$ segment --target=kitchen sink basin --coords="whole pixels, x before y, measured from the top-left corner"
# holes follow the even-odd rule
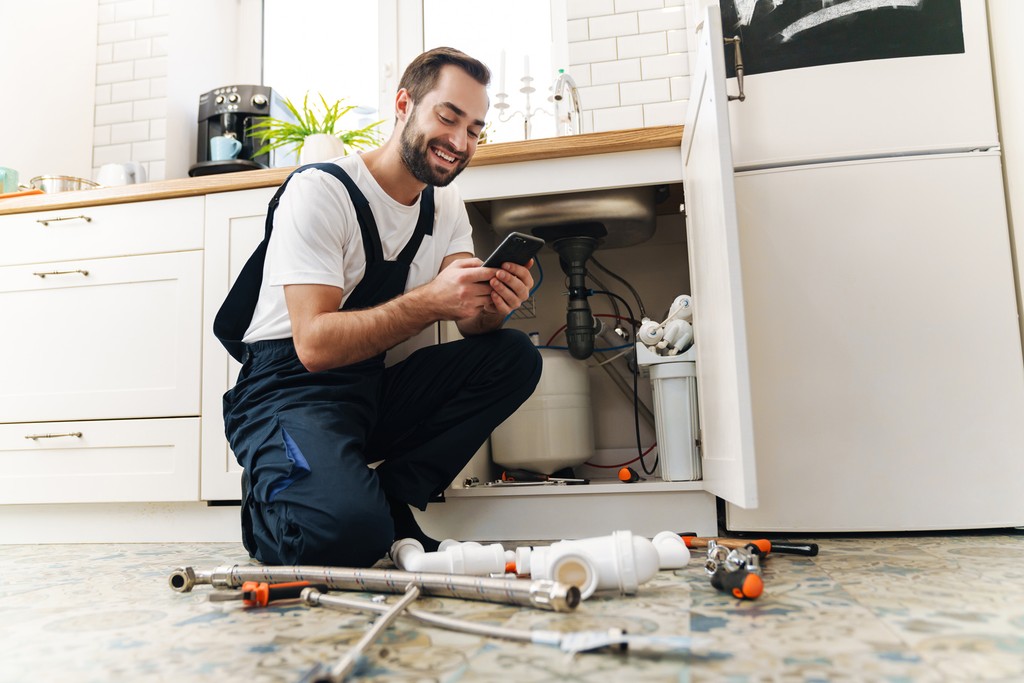
[[[491,202],[490,217],[493,228],[500,238],[514,231],[535,235],[550,243],[562,237],[587,236],[597,238],[599,248],[614,248],[635,245],[648,239],[655,233],[656,205],[667,196],[667,188],[663,186],[645,186],[501,199]]]

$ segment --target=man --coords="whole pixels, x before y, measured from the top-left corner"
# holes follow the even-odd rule
[[[421,508],[449,484],[488,435],[532,393],[540,376],[540,356],[523,333],[499,329],[506,317],[528,297],[533,281],[528,268],[506,262],[500,269],[486,268],[472,254],[471,230],[464,204],[452,182],[473,156],[488,106],[488,67],[455,49],[437,48],[417,57],[403,75],[395,101],[396,123],[392,136],[378,149],[294,172],[271,202],[266,238],[243,271],[216,319],[215,332],[243,365],[237,383],[224,397],[226,435],[243,469],[243,543],[262,563],[368,566],[384,555],[395,538],[415,536],[431,551],[437,545],[418,528],[409,505]],[[454,321],[465,339],[419,350],[401,363],[385,369],[384,352],[438,321]]]

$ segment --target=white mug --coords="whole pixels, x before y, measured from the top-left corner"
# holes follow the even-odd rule
[[[114,186],[141,183],[146,182],[146,175],[145,168],[138,162],[125,162],[123,163],[110,163],[102,165],[99,170],[96,178],[96,182],[103,186]]]

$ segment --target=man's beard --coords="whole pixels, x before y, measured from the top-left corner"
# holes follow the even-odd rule
[[[448,145],[437,142],[428,145],[424,134],[418,134],[410,118],[410,122],[403,130],[400,137],[400,153],[402,161],[410,172],[416,179],[425,184],[439,187],[443,187],[451,183],[462,171],[466,167],[468,160],[465,156],[455,151]],[[435,155],[429,148],[433,145],[462,160],[448,173],[439,172],[432,164],[429,157]]]

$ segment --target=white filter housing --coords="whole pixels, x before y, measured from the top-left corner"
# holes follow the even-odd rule
[[[573,358],[565,351],[541,349],[543,364],[542,376],[534,393],[525,403],[493,432],[491,442],[494,463],[509,469],[522,469],[544,474],[551,474],[560,469],[580,465],[591,457],[594,451],[593,421],[591,407],[589,375],[585,364]]]

